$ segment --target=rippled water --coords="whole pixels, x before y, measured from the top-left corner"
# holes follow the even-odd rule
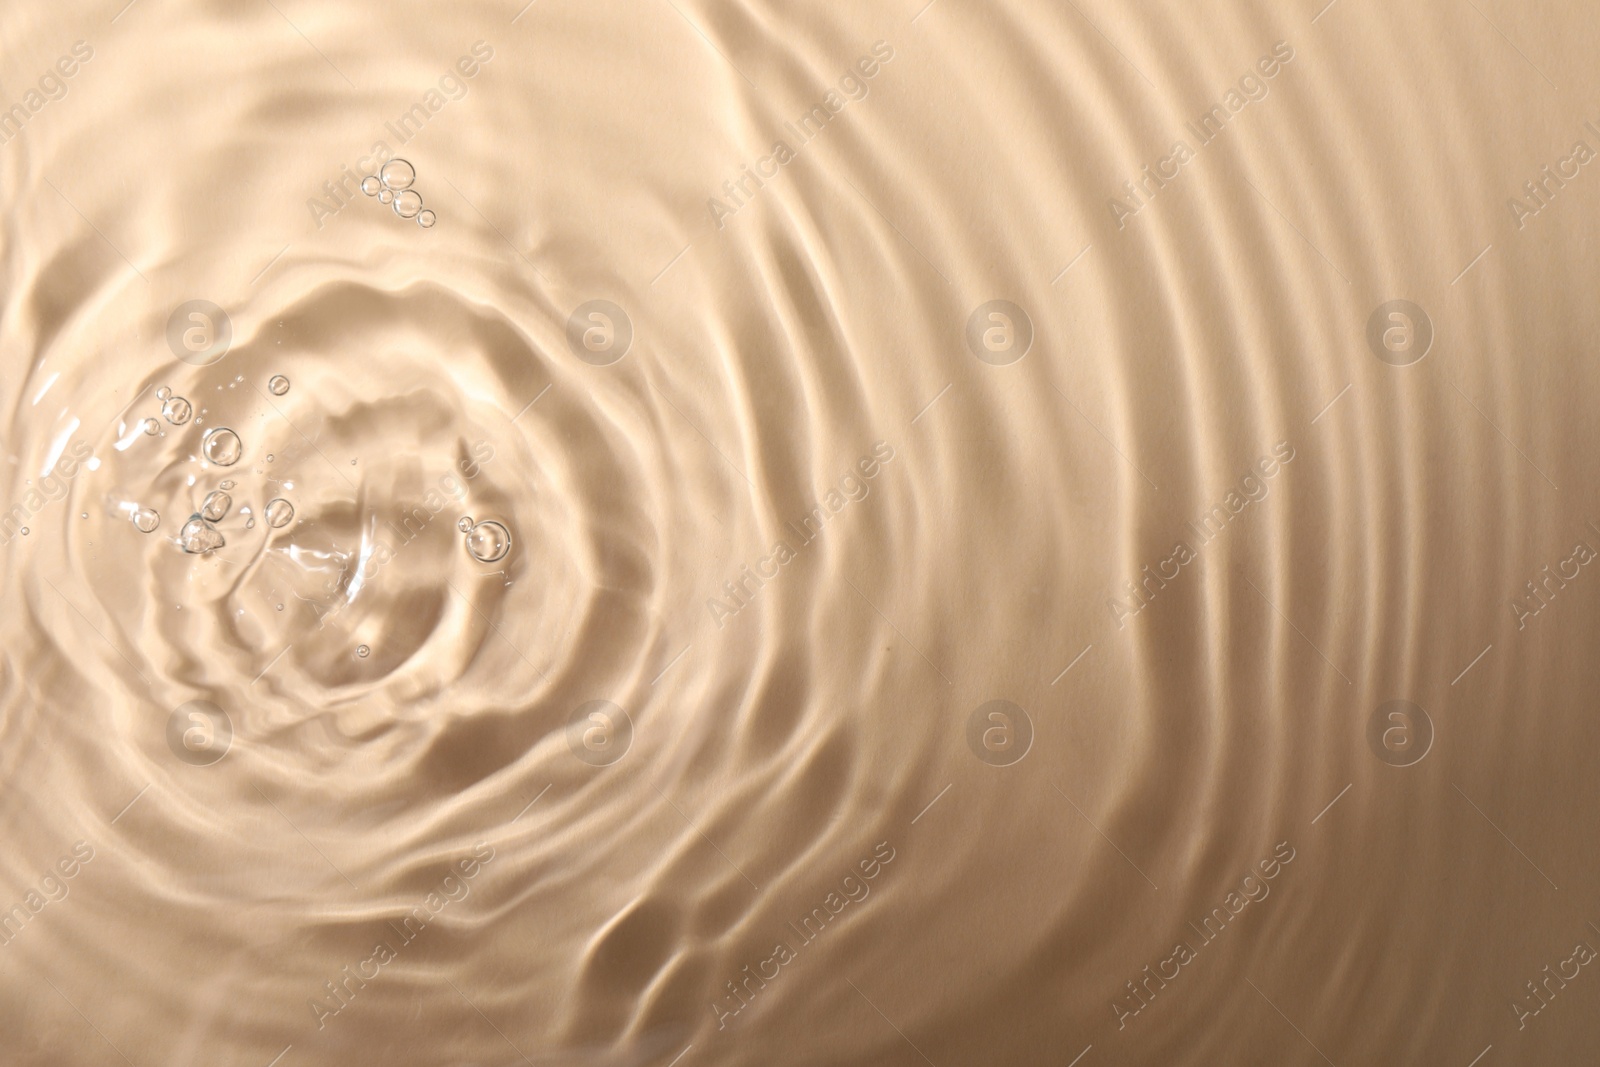
[[[1595,427],[1596,23],[1582,5],[1041,3],[763,6],[733,2],[176,5],[147,0],[71,9],[23,0],[0,11],[0,174],[5,188],[0,623],[0,1060],[24,1065],[981,1064],[1578,1064],[1594,1060],[1600,868],[1592,856],[1600,530]]]

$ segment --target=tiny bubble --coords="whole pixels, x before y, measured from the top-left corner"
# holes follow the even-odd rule
[[[362,643],[356,650],[357,657],[366,658],[370,653],[370,647]]]
[[[156,435],[159,431],[159,423],[153,418],[146,418],[142,424],[143,432],[147,435]]]
[[[155,395],[158,400],[164,401],[172,395],[172,392],[170,388],[164,386],[157,389]]]
[[[270,379],[268,387],[270,392],[276,396],[283,396],[290,390],[290,382],[285,376],[277,375]]]

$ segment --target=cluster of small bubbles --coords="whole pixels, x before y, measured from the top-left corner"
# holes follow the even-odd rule
[[[173,425],[182,425],[190,420],[192,413],[192,405],[183,397],[171,396],[164,401],[162,413],[166,420]]]
[[[289,523],[294,517],[294,507],[290,502],[282,498],[275,498],[265,506],[264,515],[268,526],[275,528],[281,528]]]
[[[207,460],[220,466],[231,466],[238,461],[242,453],[242,445],[236,433],[227,427],[217,427],[206,432],[202,440],[202,453]]]
[[[232,498],[226,491],[218,490],[208,494],[202,504],[200,515],[209,522],[218,522],[227,516],[232,504]],[[224,485],[231,485],[225,481]]]
[[[269,381],[268,388],[271,393],[276,396],[283,396],[290,390],[290,382],[284,375],[275,375]]]
[[[149,508],[139,508],[132,514],[132,520],[137,529],[145,533],[153,532],[159,526],[160,518],[158,512]]]
[[[357,647],[356,651],[356,655],[361,658],[365,658],[369,656],[371,651],[369,645],[362,644]]]
[[[365,195],[374,196],[382,203],[390,204],[397,215],[407,219],[415,218],[422,228],[431,228],[437,221],[436,213],[430,209],[424,209],[422,196],[411,187],[416,177],[415,167],[404,159],[391,159],[383,164],[378,173],[364,178],[360,186]]]
[[[498,521],[490,520],[475,522],[469,517],[464,517],[458,524],[458,528],[464,532],[467,550],[472,557],[481,563],[494,563],[504,558],[511,548],[512,540],[509,530]]]

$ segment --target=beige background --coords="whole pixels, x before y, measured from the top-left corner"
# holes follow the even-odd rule
[[[1599,940],[1594,707],[1600,576],[1578,561],[1533,604],[1527,584],[1599,545],[1593,285],[1600,175],[1563,159],[1600,146],[1595,19],[1576,3],[983,4],[514,3],[57,5],[18,0],[0,12],[0,106],[22,105],[23,129],[1,145],[0,421],[5,437],[0,658],[0,908],[23,908],[0,952],[0,1023],[14,1064],[674,1064],[1569,1064],[1593,1059],[1600,975],[1585,965],[1535,1016],[1528,983]],[[1295,858],[1135,1016],[1128,991],[1284,841]],[[1393,367],[1367,346],[1368,317],[1397,298],[1420,306],[1434,337],[1421,361]],[[414,165],[431,230],[354,191],[379,143]],[[191,299],[226,310],[231,346],[207,367],[174,358],[167,319]],[[994,299],[1017,306],[1033,336],[1020,360],[979,359],[966,341],[973,312]],[[175,708],[212,702],[232,729],[221,760],[201,767],[168,744]],[[1391,699],[1422,708],[1433,739],[1415,764],[1368,744],[1369,720]],[[609,364],[568,343],[568,317],[597,299],[621,309],[632,343]],[[1187,129],[1278,46],[1292,54],[1207,145]],[[220,550],[186,555],[176,533],[222,479],[236,482]],[[884,842],[895,857],[805,945],[792,929]],[[1121,227],[1110,202],[1184,140],[1189,158]],[[455,525],[463,515],[506,523],[515,546],[499,565],[474,561]],[[732,1016],[729,987],[783,940],[795,955]],[[990,700],[1013,701],[1032,730],[1025,756],[983,749],[1022,722],[969,718]],[[623,709],[597,760],[573,711],[596,699]],[[1534,215],[1510,207],[1544,166],[1578,168]],[[325,988],[383,941],[397,951],[339,1004]],[[1205,544],[1185,526],[1259,483],[1262,491]],[[213,426],[237,430],[245,458],[219,469],[198,448]],[[162,421],[157,388],[191,400],[199,424]],[[291,526],[245,525],[275,496],[296,507]],[[1281,441],[1294,458],[1257,484],[1244,475]],[[63,81],[41,80],[81,40],[93,53]],[[427,122],[402,145],[387,127],[420,103]],[[1195,557],[1128,600],[1183,541]],[[788,128],[820,104],[832,117],[808,140]],[[94,458],[58,480],[42,476],[77,446]],[[789,530],[820,505],[822,534],[804,546]],[[395,929],[420,904],[428,924],[406,944]]]

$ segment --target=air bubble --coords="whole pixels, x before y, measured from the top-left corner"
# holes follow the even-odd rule
[[[267,523],[271,528],[281,528],[289,523],[294,517],[294,507],[290,502],[282,498],[276,498],[268,503],[263,512]]]
[[[232,502],[230,494],[219,490],[209,493],[204,500],[200,513],[203,518],[211,522],[216,522],[226,517],[231,507]]]
[[[160,518],[158,512],[149,508],[140,508],[133,513],[132,520],[137,529],[145,533],[153,532],[159,526]]]
[[[225,427],[218,427],[206,432],[202,440],[202,452],[206,459],[220,466],[231,466],[238,461],[242,453],[242,443],[235,432]]]
[[[474,524],[466,533],[466,544],[469,552],[478,562],[489,563],[496,562],[505,557],[511,546],[511,535],[505,526],[495,520],[487,520]]]
[[[431,228],[436,224],[437,218],[436,213],[430,209],[425,209],[418,214],[417,219],[419,225],[423,228]]]
[[[223,490],[230,490],[234,488],[236,483],[231,480],[225,480],[220,483],[219,488]]]
[[[166,399],[161,413],[170,424],[181,425],[189,421],[192,414],[192,406],[185,398],[174,396]]]
[[[276,396],[283,396],[290,390],[290,382],[285,376],[277,375],[271,378],[268,384],[269,391]]]
[[[163,401],[167,400],[172,394],[172,390],[168,387],[163,386],[158,388],[155,393],[157,399]]]
[[[403,218],[415,218],[422,209],[422,197],[416,191],[407,189],[396,194],[393,201],[393,208],[396,214]]]
[[[362,644],[357,647],[356,651],[356,655],[361,658],[365,658],[369,656],[371,651],[369,646]]]
[[[268,454],[265,458],[268,463],[274,462],[275,458],[275,454]]]
[[[147,435],[154,435],[158,433],[160,428],[156,419],[152,418],[146,418],[142,424],[143,432]]]
[[[394,193],[390,190],[385,188],[377,195],[381,203],[388,204],[392,202],[394,198]]]
[[[382,187],[381,179],[375,175],[369,175],[362,179],[360,186],[362,192],[369,196],[373,196],[377,195]]]
[[[416,175],[415,168],[407,160],[395,158],[388,161],[380,168],[379,175],[382,183],[387,189],[396,191],[408,189],[414,181]]]
[[[472,517],[468,516],[464,516],[459,519],[457,524],[458,530],[464,533],[470,532],[474,524]]]
[[[26,527],[20,527],[20,535],[27,536],[30,532],[30,528]]]
[[[224,546],[226,542],[222,534],[196,513],[186,522],[179,535],[180,544],[186,553],[195,554],[203,554]]]

